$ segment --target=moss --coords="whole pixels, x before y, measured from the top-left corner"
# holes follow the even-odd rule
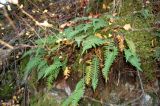
[[[1,87],[0,92],[0,99],[7,99],[11,98],[13,90],[13,86],[9,83],[6,84],[1,86],[0,89]]]
[[[134,4],[132,0],[128,0],[128,2],[123,2],[126,4],[123,4],[123,8],[121,8],[121,13],[120,15],[125,18],[124,19],[119,21],[120,24],[123,25],[127,24],[131,24],[132,28],[136,31],[130,31],[126,33],[125,32],[125,36],[129,39],[133,41],[136,47],[136,51],[141,60],[142,68],[148,80],[152,80],[154,77],[154,73],[153,75],[154,69],[154,58],[153,60],[154,55],[153,50],[154,52],[152,45],[152,40],[156,38],[150,34],[152,33],[148,30],[145,29],[150,28],[150,23],[152,23],[153,19],[154,18],[150,16],[152,15],[148,15],[146,19],[146,17],[143,17],[143,13],[141,13],[141,11],[143,12],[142,4],[141,1],[134,1]],[[139,13],[135,14],[132,13],[136,11],[140,11]],[[149,6],[147,9],[150,10]]]
[[[60,106],[59,102],[58,104],[55,98],[48,94],[42,94],[40,93],[38,94],[34,96],[33,95],[30,102],[30,106]]]

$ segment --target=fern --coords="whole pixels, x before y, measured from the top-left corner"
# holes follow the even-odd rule
[[[136,54],[134,53],[132,53],[130,49],[124,49],[124,50],[126,61],[130,62],[131,64],[137,68],[137,70],[142,71],[141,67],[139,66],[141,66],[140,61],[140,60]]]
[[[69,105],[73,106],[77,106],[79,101],[83,96],[84,94],[85,84],[84,79],[81,79],[77,84],[75,89],[71,95],[71,96],[68,97],[62,104],[62,106],[69,106]]]
[[[26,80],[28,76],[31,72],[33,68],[36,68],[41,61],[41,58],[39,57],[35,57],[33,58],[28,62],[26,67],[25,70],[24,76],[24,80]]]
[[[124,50],[126,61],[130,62],[131,64],[137,68],[137,70],[142,71],[141,67],[140,69],[141,63],[140,65],[140,60],[136,54],[136,49],[134,44],[133,41],[129,40],[126,38],[125,38],[127,45],[129,48],[130,49],[124,49]]]
[[[103,19],[92,19],[94,28],[94,32],[98,29],[103,28],[103,27],[107,26],[106,20],[105,22]]]
[[[88,86],[89,85],[92,77],[92,73],[91,66],[87,66],[85,72],[86,76],[85,74],[85,82]]]
[[[99,58],[98,60],[97,56],[95,56],[92,61],[92,68],[91,66],[92,74],[92,85],[94,92],[98,84],[98,79],[99,65]]]
[[[49,45],[56,43],[57,38],[54,36],[47,36],[49,37],[42,38],[35,41],[36,44],[40,46]]]
[[[75,40],[78,46],[79,48],[81,43],[84,39],[85,37],[86,39],[87,35],[83,35],[85,36],[81,36],[75,37]]]
[[[105,41],[95,36],[90,36],[86,38],[82,43],[83,49],[82,54],[87,50],[93,47],[96,47],[96,45],[99,46],[103,44],[104,42],[105,44]]]
[[[43,77],[45,73],[45,71],[48,67],[48,65],[46,65],[42,67],[38,72],[38,79],[39,81],[42,77],[43,79]]]
[[[45,52],[44,48],[42,48],[38,47],[36,50],[36,52],[35,57],[40,56],[42,57],[43,56],[46,54],[46,50]]]
[[[43,60],[41,61],[40,61],[39,65],[38,63],[37,71],[41,70],[43,67],[47,65],[47,61]]]
[[[73,27],[68,27],[70,28],[65,29],[64,33],[64,37],[68,39],[73,39],[74,36],[75,38],[75,34],[76,35],[82,31],[81,28],[76,30],[73,29]]]
[[[48,89],[51,89],[53,80],[54,80],[54,75],[50,75],[47,79],[47,83]]]
[[[113,46],[109,46],[111,47],[105,47],[105,49],[106,49],[104,54],[105,58],[105,62],[104,65],[105,65],[103,69],[102,70],[103,75],[107,83],[108,78],[109,70],[112,64],[116,58],[117,54],[118,56],[118,51],[117,47]]]
[[[47,67],[45,71],[43,79],[44,78],[48,76],[48,75],[53,74],[55,79],[58,75],[60,68],[62,65],[62,64],[59,59],[60,58],[56,57],[54,59],[54,63],[48,67]]]
[[[127,45],[132,52],[132,53],[136,54],[136,48],[134,42],[132,40],[128,39],[125,37],[125,42],[126,40]]]
[[[44,60],[42,60],[39,64],[37,68],[38,76],[38,80],[39,80],[43,77],[45,73],[45,69],[47,69],[49,67],[46,61]]]
[[[35,49],[30,49],[29,51],[25,52],[21,58],[21,59],[27,56],[32,55],[35,51]]]

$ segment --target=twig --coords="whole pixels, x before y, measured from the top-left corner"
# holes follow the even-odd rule
[[[143,96],[145,94],[143,85],[142,80],[140,76],[139,70],[137,70],[138,78],[139,76],[140,85],[142,92]]]
[[[7,43],[7,44],[11,45],[12,44],[18,39],[25,33],[25,30],[22,30],[21,32],[16,35],[18,36],[16,36]],[[3,49],[5,46],[5,45],[1,48]]]
[[[6,17],[10,24],[13,28],[15,31],[16,33],[17,31],[16,26],[14,24],[12,20],[9,16],[5,6],[3,8],[4,16]]]
[[[101,101],[91,97],[85,96],[82,97],[85,98],[92,100],[91,101],[97,102],[101,104],[103,104],[105,103]]]
[[[0,39],[0,44],[1,44],[11,49],[15,48],[11,45],[7,43]]]

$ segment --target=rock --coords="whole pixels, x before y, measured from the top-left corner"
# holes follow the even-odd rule
[[[63,90],[62,89],[52,88],[49,93],[50,96],[54,98],[55,98],[55,99],[57,103],[61,103],[64,99],[68,97],[67,93]]]

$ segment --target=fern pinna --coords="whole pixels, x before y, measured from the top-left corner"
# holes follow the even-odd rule
[[[102,72],[106,82],[107,82],[108,78],[109,71],[112,64],[116,58],[116,57],[118,54],[118,48],[116,46],[112,45],[110,46],[105,46],[104,57],[104,69],[103,67]]]
[[[92,85],[94,92],[98,84],[98,80],[99,68],[99,60],[97,56],[95,56],[92,61],[91,67],[92,73]]]
[[[62,106],[77,106],[79,101],[83,96],[85,91],[84,92],[85,88],[85,81],[83,77],[77,84],[75,89],[71,95],[71,96],[68,97],[62,104]]]
[[[85,82],[88,86],[92,80],[92,83],[91,84],[94,91],[95,91],[96,88],[98,84],[98,80],[99,68],[99,60],[97,56],[94,56],[92,60],[91,65],[87,66],[86,68],[85,75],[86,73],[85,78]]]

